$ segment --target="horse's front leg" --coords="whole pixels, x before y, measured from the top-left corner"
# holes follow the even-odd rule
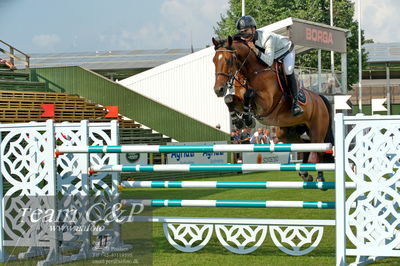
[[[255,90],[251,88],[247,89],[244,95],[243,109],[244,113],[243,114],[243,118],[245,122],[246,126],[253,128],[255,127],[256,123],[256,122],[251,113],[250,112],[251,107],[250,105],[252,100],[255,98],[256,94]]]
[[[227,95],[226,95],[224,99],[225,103],[227,106],[230,113],[231,119],[233,124],[237,129],[241,129],[244,128],[244,124],[243,120],[239,117],[239,114],[242,109],[243,105],[243,102],[238,96],[231,94]]]
[[[301,142],[301,141],[305,143],[310,143],[310,140],[301,138],[304,132],[305,132],[305,128],[302,126],[297,126],[293,127],[281,127],[277,129],[276,133],[279,140],[285,143]],[[307,172],[309,171],[301,171],[300,170],[299,175],[304,181],[309,182],[313,181],[313,177]],[[310,152],[302,152],[302,163],[307,163],[309,162]]]

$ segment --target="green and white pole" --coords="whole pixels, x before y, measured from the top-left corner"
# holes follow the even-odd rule
[[[104,146],[59,146],[55,149],[57,153],[136,153],[148,153],[146,152],[155,153],[197,152],[321,152],[330,151],[333,146],[329,143],[299,143],[297,144],[225,144],[203,145],[126,145]]]
[[[152,207],[224,207],[247,208],[294,208],[317,209],[335,209],[335,202],[317,201],[269,201],[247,200],[166,200],[162,199],[146,200],[142,200],[123,200],[120,202],[124,205],[140,205]]]
[[[121,184],[122,188],[212,188],[216,189],[220,188],[253,189],[335,189],[335,182],[291,182],[269,181],[122,181]],[[351,189],[355,188],[355,182],[346,182],[346,188]]]
[[[209,171],[232,171],[236,172],[257,171],[330,171],[335,170],[335,163],[298,163],[294,164],[288,163],[290,164],[180,164],[158,165],[100,165],[92,166],[89,173],[102,172],[186,172]]]

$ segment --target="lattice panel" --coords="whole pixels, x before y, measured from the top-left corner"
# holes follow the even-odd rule
[[[279,226],[257,225],[248,225],[234,224],[230,225],[218,224],[213,224],[171,223],[163,223],[164,233],[169,243],[175,248],[183,252],[195,252],[205,247],[211,239],[214,231],[221,245],[231,252],[238,254],[247,254],[255,251],[263,244],[267,236],[268,228],[269,227],[271,237],[275,245],[283,252],[290,255],[297,256],[308,254],[316,248],[322,239],[324,226]]]
[[[360,250],[377,252],[380,250],[384,251],[397,249],[400,244],[400,239],[399,235],[400,223],[399,205],[400,201],[399,189],[400,173],[399,169],[400,165],[400,124],[397,122],[375,120],[373,121],[363,122],[353,125],[346,137],[345,142],[345,171],[349,178],[357,184],[357,189],[347,199],[346,204],[347,224],[346,233],[351,242]],[[352,205],[357,207],[351,209]]]
[[[117,163],[115,154],[77,154],[67,153],[57,157],[57,170],[58,190],[64,197],[59,201],[63,209],[73,209],[77,210],[78,215],[76,224],[88,227],[93,224],[86,220],[85,214],[90,210],[92,214],[89,218],[96,221],[96,216],[100,218],[106,216],[105,209],[110,211],[110,206],[117,201],[118,190],[111,187],[119,177],[117,172],[111,176],[106,173],[99,173],[93,176],[89,176],[88,171],[88,167],[92,165]],[[75,146],[98,145],[115,145],[118,140],[111,138],[110,123],[106,126],[90,126],[90,123],[88,128],[83,128],[79,126],[61,127],[56,127],[56,138],[58,146]],[[67,231],[63,233],[63,240],[71,242],[82,242],[87,241],[88,235],[80,232]],[[89,234],[102,234],[102,231],[96,231]],[[94,208],[91,209],[92,206],[99,206]]]
[[[21,246],[45,246],[49,245],[49,224],[41,224],[22,217],[27,215],[33,210],[38,208],[45,209],[54,208],[53,203],[50,198],[42,196],[52,194],[52,188],[48,181],[47,177],[49,173],[46,164],[46,148],[48,135],[44,128],[44,124],[37,127],[30,126],[19,128],[8,129],[2,131],[1,154],[1,168],[5,190],[4,191],[4,225],[5,241],[6,245]]]

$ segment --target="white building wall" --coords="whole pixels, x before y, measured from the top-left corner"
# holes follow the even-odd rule
[[[214,48],[210,47],[176,60],[167,63],[120,81],[119,83],[134,91],[171,108],[185,114],[210,126],[215,127],[218,123],[224,132],[229,133],[230,126],[230,122],[228,109],[225,104],[223,98],[218,98],[214,92],[213,88],[215,80],[215,67],[212,60],[214,53]]]

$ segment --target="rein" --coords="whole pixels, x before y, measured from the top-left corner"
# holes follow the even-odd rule
[[[252,77],[257,75],[263,72],[272,71],[272,72],[276,72],[273,68],[267,65],[267,68],[262,68],[264,69],[257,70],[252,73],[250,77],[252,78]],[[257,55],[255,51],[249,47],[247,43],[244,44],[249,48],[249,52],[245,60],[243,61],[245,62],[249,55],[251,51],[256,55],[257,58]],[[242,65],[243,66],[244,62]]]
[[[276,72],[272,67],[268,66],[267,68],[262,68],[264,69],[257,70],[250,74],[250,77],[245,80],[252,78],[257,75],[263,72],[272,71],[272,72]],[[246,57],[242,63],[238,71],[239,73],[240,71],[246,62],[251,52],[254,52],[252,53],[256,54],[255,51],[248,46],[248,44],[243,42],[243,44],[244,44],[248,47],[249,51]]]
[[[241,70],[245,64],[249,57],[251,52],[255,53],[245,42],[245,44],[249,49],[248,53],[243,61],[240,65],[238,69],[234,75],[231,66],[231,71],[230,73],[220,72],[216,72],[215,75],[217,76],[219,75],[226,76],[228,79],[227,83],[229,87],[233,87],[233,82],[236,81],[243,87],[246,88],[246,86],[248,78],[245,78],[243,83],[237,78],[237,74],[240,73]],[[277,72],[272,67],[268,67],[253,72],[250,75],[251,78],[263,72],[270,71]],[[217,49],[216,52],[227,52],[232,53],[235,60],[237,59],[237,54],[235,49],[230,49],[225,48],[221,49]]]

